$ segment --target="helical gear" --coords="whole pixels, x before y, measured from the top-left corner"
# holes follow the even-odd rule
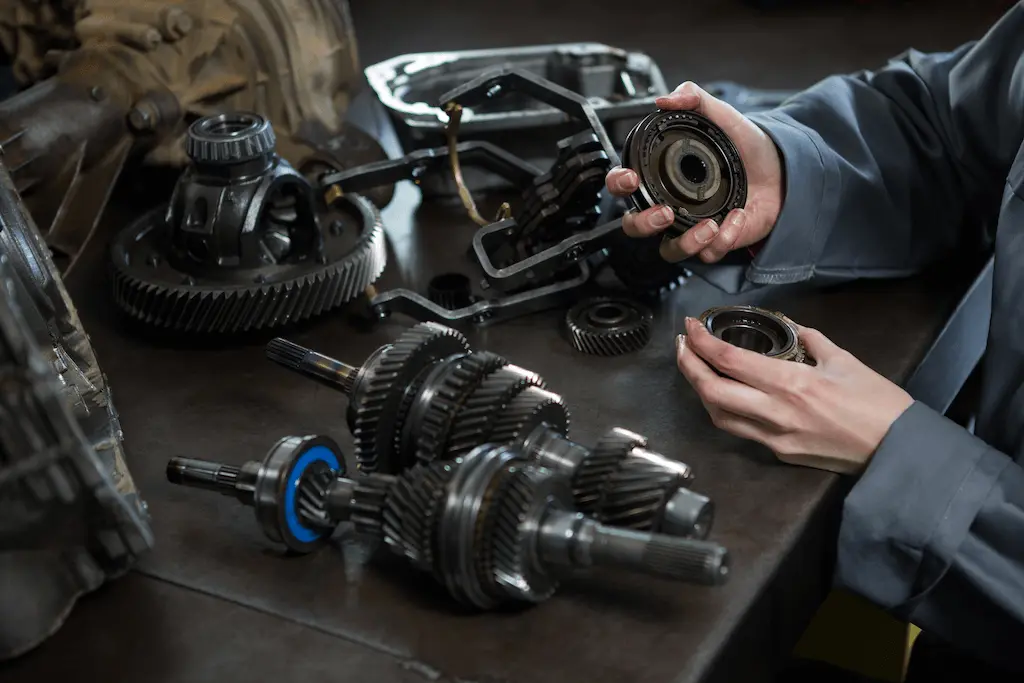
[[[395,485],[397,481],[393,476],[375,473],[356,478],[352,494],[352,503],[350,511],[350,519],[358,533],[377,538],[383,534],[385,504],[391,490]]]
[[[498,502],[497,509],[493,511],[494,523],[488,550],[494,562],[490,578],[497,586],[521,600],[540,603],[551,597],[559,587],[556,581],[535,582],[530,580],[532,572],[530,549],[524,545],[520,526],[530,521],[531,512],[547,483],[548,475],[541,469],[529,466],[513,466]]]
[[[649,443],[645,437],[621,428],[613,428],[602,437],[577,469],[572,481],[573,496],[578,509],[582,512],[593,515],[599,510],[608,478],[619,468],[622,461],[636,448],[645,448]]]
[[[528,387],[546,388],[546,382],[538,375],[515,365],[507,365],[489,375],[467,399],[462,410],[454,422],[448,450],[449,457],[453,458],[466,453],[489,439],[495,423],[509,402]]]
[[[385,501],[383,530],[385,542],[423,571],[434,572],[434,555],[433,538],[440,506],[446,493],[446,487],[454,475],[457,462],[438,462],[436,463],[415,465],[401,475],[390,490]]]
[[[570,417],[568,410],[562,398],[557,394],[535,387],[528,387],[511,400],[495,421],[487,440],[493,443],[507,443],[526,438],[537,426],[544,425],[563,435],[568,434]]]
[[[318,467],[313,465],[301,479],[297,491],[297,502],[296,507],[300,517],[311,526],[321,528],[329,528],[333,525],[326,509],[326,493],[337,473],[325,466]]]
[[[257,278],[247,282],[222,282],[180,275],[175,281],[149,276],[148,263],[162,263],[155,250],[147,252],[146,238],[162,214],[160,210],[148,214],[115,238],[112,248],[114,301],[127,315],[143,323],[160,329],[203,334],[233,334],[285,326],[318,316],[360,296],[383,272],[387,259],[384,227],[378,210],[367,200],[353,195],[346,198],[363,218],[359,239],[352,249],[323,263],[296,268],[296,275],[262,281]]]
[[[659,235],[645,238],[634,238],[620,232],[608,249],[608,266],[627,291],[655,295],[675,288],[683,283],[690,274],[681,264],[668,262],[661,256],[660,249],[663,237]]]
[[[616,356],[640,350],[649,342],[653,328],[653,315],[650,309],[636,301],[619,297],[599,297],[582,301],[571,308],[566,315],[565,323],[572,346],[581,353],[599,356]]]
[[[444,374],[419,425],[419,429],[416,441],[416,456],[418,461],[429,462],[447,456],[446,448],[455,422],[466,400],[490,374],[509,364],[499,355],[484,350],[470,354],[455,361]]]
[[[399,410],[408,387],[431,364],[449,356],[468,353],[469,345],[465,337],[453,329],[428,322],[418,324],[403,334],[398,340],[378,354],[373,365],[366,368],[354,393],[352,430],[355,441],[355,456],[361,470],[365,472],[383,471],[392,472],[401,470],[397,458],[395,437]]]
[[[640,458],[624,457],[619,461],[618,466],[605,480],[600,497],[595,506],[594,517],[602,523],[613,527],[649,530],[655,527],[669,496],[686,482],[679,474]]]

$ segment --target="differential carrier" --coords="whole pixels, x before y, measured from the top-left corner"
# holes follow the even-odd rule
[[[712,335],[733,345],[773,358],[804,363],[813,363],[813,360],[808,357],[794,325],[781,314],[757,307],[741,305],[710,308],[701,315],[700,321]]]
[[[378,211],[366,200],[349,194],[325,205],[306,178],[275,153],[275,137],[269,121],[254,113],[232,113],[199,119],[190,127],[186,148],[192,163],[180,177],[169,205],[148,214],[119,234],[112,246],[115,301],[131,317],[155,327],[191,333],[235,333],[282,326],[322,314],[362,294],[382,273],[386,260],[385,237]]]
[[[613,429],[592,449],[569,440],[569,414],[562,397],[547,390],[543,378],[487,351],[473,351],[462,334],[436,323],[421,323],[371,355],[361,367],[353,367],[280,338],[268,343],[267,356],[283,366],[339,390],[349,396],[348,422],[355,439],[357,463],[361,471],[397,474],[418,464],[452,460],[486,443],[518,443],[525,455],[567,481],[578,509],[604,523],[689,536],[707,536],[714,512],[711,500],[687,488],[693,477],[690,467],[648,450],[645,438],[620,429]]]
[[[580,567],[604,566],[697,584],[718,585],[728,580],[729,568],[727,549],[711,542],[609,527],[578,512],[565,481],[527,456],[518,445],[483,445],[451,461],[417,465],[397,476],[371,474],[348,480],[337,444],[322,436],[283,438],[261,462],[249,462],[238,468],[207,461],[176,459],[167,464],[168,478],[174,483],[222,491],[254,506],[265,535],[297,552],[309,552],[329,537],[340,522],[353,521],[360,528],[384,539],[386,546],[438,580],[457,601],[477,609],[490,609],[512,602],[540,603],[553,595],[561,580]]]
[[[738,149],[722,129],[700,114],[689,111],[659,111],[646,116],[627,136],[622,156],[623,166],[635,170],[640,178],[640,188],[629,197],[634,209],[642,210],[659,205],[667,205],[675,211],[675,222],[666,234],[677,235],[701,221],[710,218],[721,224],[729,211],[745,206],[747,191],[747,177]]]

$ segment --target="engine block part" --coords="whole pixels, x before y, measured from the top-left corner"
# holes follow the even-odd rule
[[[547,390],[543,378],[492,353],[471,350],[465,338],[456,331],[433,323],[421,323],[372,355],[357,368],[280,338],[268,343],[267,356],[276,363],[349,395],[348,423],[356,442],[356,460],[361,471],[398,474],[419,463],[446,461],[465,454],[485,443],[520,443],[526,455],[571,482],[575,507],[603,522],[640,530],[665,530],[680,536],[708,535],[713,511],[710,500],[686,488],[693,477],[689,467],[647,449],[647,440],[624,430],[613,430],[592,450],[568,439],[569,413],[561,397]]]
[[[796,327],[781,314],[753,306],[738,305],[711,308],[700,315],[700,321],[711,334],[731,344],[772,358],[805,363],[814,362],[807,355],[799,336]]]
[[[720,225],[730,211],[745,206],[747,191],[747,176],[738,149],[721,128],[699,113],[687,111],[659,111],[649,115],[629,133],[623,151],[623,165],[637,172],[641,187],[628,198],[637,211],[664,204],[674,210],[676,219],[665,235],[678,235],[704,219],[713,219]]]
[[[273,130],[265,117],[245,112],[202,118],[191,126],[187,147],[193,162],[180,177],[168,206],[147,214],[119,234],[110,249],[114,268],[114,296],[118,306],[133,318],[155,327],[190,333],[237,333],[287,325],[325,313],[363,294],[383,271],[386,259],[385,236],[378,211],[358,195],[339,197],[329,206],[319,198],[307,180],[275,152]]]
[[[0,632],[0,659],[12,658],[34,647],[55,632],[65,620],[78,597],[131,569],[137,557],[154,545],[147,510],[128,469],[120,424],[108,384],[86,333],[42,237],[17,194],[12,177],[0,163],[0,364],[3,368],[4,391],[0,392],[0,609],[6,624]]]
[[[130,159],[143,157],[152,164],[179,167],[187,162],[183,145],[188,126],[198,118],[226,111],[254,111],[276,122],[282,156],[297,164],[312,155],[328,156],[334,169],[384,158],[383,150],[367,133],[342,122],[351,97],[361,81],[354,34],[346,0],[13,0],[0,6],[0,45],[12,59],[15,78],[28,88],[0,104],[0,141],[18,188],[51,246],[58,252],[58,267],[70,269],[97,227],[115,183]]]
[[[645,347],[650,340],[653,326],[653,314],[649,308],[638,302],[622,297],[597,297],[584,300],[569,309],[565,319],[565,323],[571,343],[576,350],[585,354],[603,356],[615,356],[637,351]]]

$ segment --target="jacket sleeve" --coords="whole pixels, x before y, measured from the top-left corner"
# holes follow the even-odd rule
[[[792,283],[813,279],[827,283],[857,278],[906,276],[958,249],[983,249],[989,247],[982,223],[995,215],[1011,165],[1024,137],[1024,3],[1017,3],[982,39],[949,53],[927,54],[911,51],[877,71],[826,79],[772,111],[749,116],[776,142],[784,163],[785,199],[777,224],[754,260],[715,268],[693,262],[694,271],[722,288],[736,292],[757,285]]]
[[[915,403],[894,423],[862,477],[845,501],[838,548],[837,582],[902,618],[996,665],[1012,671],[1024,670],[1020,647],[1024,640],[1024,470],[1013,460],[921,403]]]

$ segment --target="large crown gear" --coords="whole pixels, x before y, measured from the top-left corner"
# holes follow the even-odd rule
[[[203,118],[191,126],[188,149],[193,162],[180,178],[168,206],[149,213],[120,233],[112,243],[114,299],[129,316],[157,328],[200,334],[231,334],[282,326],[318,316],[360,296],[382,274],[386,261],[385,235],[378,210],[365,199],[350,194],[326,205],[307,180],[274,152],[273,133],[267,119],[247,112]]]

